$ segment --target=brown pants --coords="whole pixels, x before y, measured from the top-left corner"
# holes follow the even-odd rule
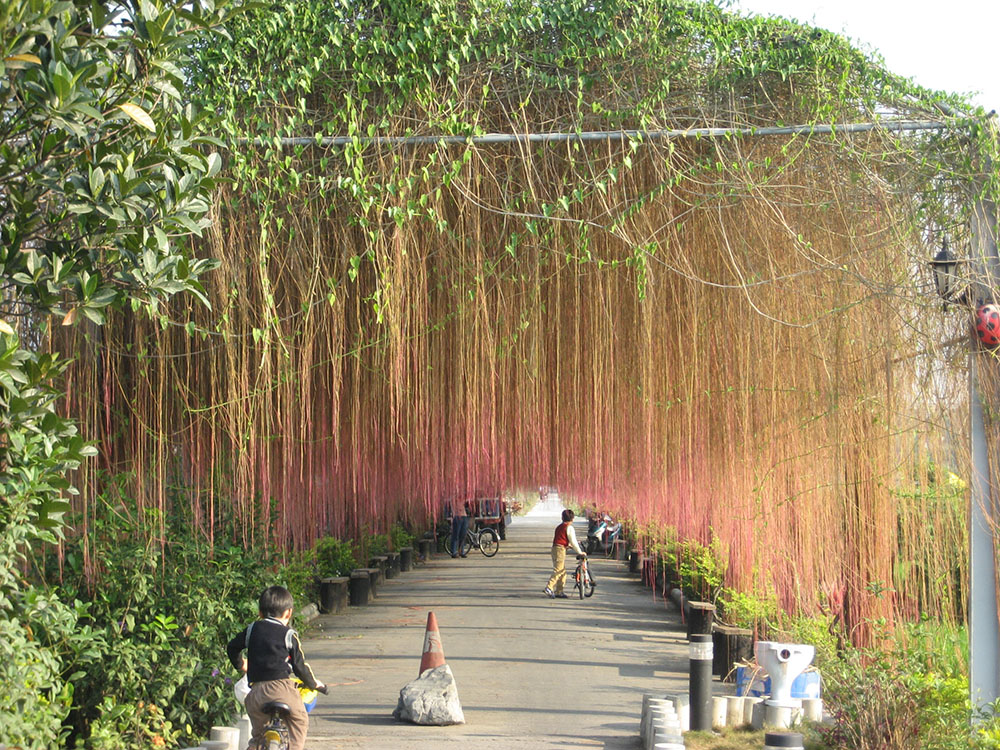
[[[287,704],[290,708],[290,716],[286,721],[290,742],[290,750],[304,750],[309,720],[300,693],[291,679],[255,682],[245,700],[245,707],[250,718],[252,727],[250,747],[256,747],[255,743],[259,742],[270,719],[261,709],[267,702],[276,701]]]
[[[552,553],[553,571],[548,584],[548,588],[556,594],[563,593],[566,577],[565,562],[567,551],[567,547],[557,544],[552,546],[551,555]]]

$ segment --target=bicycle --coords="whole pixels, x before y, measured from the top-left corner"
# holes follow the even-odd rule
[[[252,746],[247,750],[290,750],[290,739],[286,722],[290,713],[290,707],[285,702],[273,701],[262,705],[262,711],[271,716],[265,727],[262,738],[256,746]],[[316,694],[321,691],[324,695],[328,694],[328,687],[326,686],[313,690],[300,686],[299,690],[308,713],[316,705]]]
[[[594,594],[596,583],[589,569],[588,560],[587,555],[577,555],[578,564],[575,571],[574,578],[574,585],[579,594],[579,598],[590,597]]]
[[[477,532],[474,531],[470,528],[467,532],[460,549],[460,552],[463,558],[474,548],[479,549],[483,555],[489,558],[497,554],[499,547],[499,537],[496,531],[490,527],[486,527]]]
[[[290,707],[284,702],[271,701],[262,707],[262,711],[270,715],[270,720],[266,726],[260,743],[256,746],[256,750],[288,750],[290,746],[290,739],[286,723],[290,713]]]

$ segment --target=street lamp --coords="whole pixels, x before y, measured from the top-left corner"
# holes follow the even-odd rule
[[[934,281],[937,293],[945,302],[945,310],[948,302],[955,302],[960,303],[965,301],[965,291],[958,295],[960,283],[957,273],[960,263],[952,251],[948,248],[947,239],[944,239],[940,250],[930,262],[934,277]]]
[[[970,656],[970,700],[974,711],[987,708],[1000,697],[1000,622],[998,618],[996,567],[993,527],[994,501],[983,404],[980,395],[978,370],[985,365],[977,355],[981,346],[974,333],[970,336],[969,397],[971,451],[969,527],[970,582],[968,619]],[[966,303],[971,297],[968,285],[959,292],[962,285],[957,273],[959,262],[944,241],[940,250],[930,264],[933,270],[936,289],[945,302]],[[975,244],[989,250],[988,256],[997,257],[994,235],[983,230],[978,210],[972,227]],[[977,724],[981,718],[974,713],[973,720]]]

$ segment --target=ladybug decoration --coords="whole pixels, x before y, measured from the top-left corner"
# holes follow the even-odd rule
[[[984,347],[993,348],[1000,345],[1000,306],[993,304],[983,304],[978,307],[976,312],[975,329],[979,339]]]

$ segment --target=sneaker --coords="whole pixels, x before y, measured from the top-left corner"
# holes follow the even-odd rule
[[[569,598],[567,594],[564,592],[561,592],[554,594],[554,598]]]
[[[548,587],[546,587],[544,591],[545,594],[550,598],[554,598],[555,596],[554,592]]]

